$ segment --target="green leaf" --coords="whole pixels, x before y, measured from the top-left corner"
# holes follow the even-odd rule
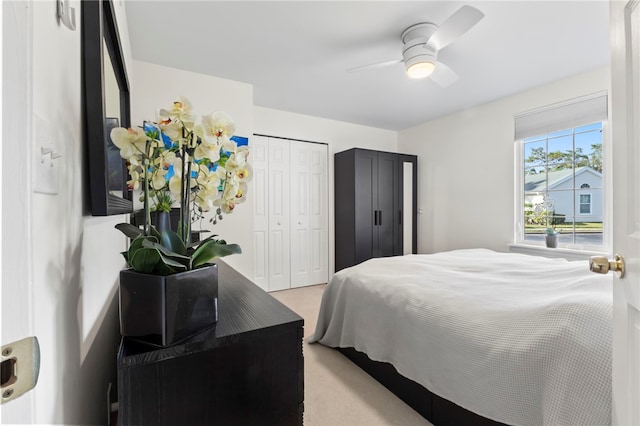
[[[128,237],[132,240],[141,235],[144,235],[144,231],[136,226],[133,225],[128,223],[122,223],[115,225],[115,228],[119,230]]]
[[[187,250],[182,240],[176,232],[170,231],[166,231],[162,233],[162,237],[160,241],[162,245],[167,249],[180,255],[187,255]]]
[[[148,241],[143,244],[148,248],[152,248],[157,250],[161,258],[154,273],[161,275],[165,275],[186,270],[188,270],[191,262],[190,257],[180,255],[167,249],[160,244],[155,242]]]
[[[161,263],[162,263],[167,266],[176,271],[182,271],[187,270],[187,265],[184,264],[172,259],[171,257],[165,255],[159,250],[160,257],[161,259]]]
[[[158,250],[154,248],[143,247],[137,250],[136,250],[130,260],[130,264],[133,269],[137,272],[144,273],[152,273],[160,260],[160,254]]]
[[[140,235],[131,241],[130,246],[128,251],[129,253],[130,258],[134,252],[144,246],[145,241],[152,243],[156,242],[157,244],[158,240],[154,237],[150,236]]]
[[[153,272],[154,275],[160,275],[164,276],[179,272],[167,265],[161,261],[156,265],[156,267]]]
[[[211,240],[205,243],[200,245],[194,253],[192,257],[192,268],[196,268],[208,262],[212,259],[218,257],[222,257],[233,254],[238,254],[242,252],[240,246],[236,244],[221,244],[217,241]]]
[[[152,243],[157,241],[155,237],[140,235],[131,241],[127,256],[126,257],[128,262],[130,266],[132,266],[130,260],[134,257],[136,252],[144,247],[145,241]]]
[[[150,229],[151,236],[156,237],[158,241],[160,241],[162,240],[162,236],[155,226],[151,224]]]
[[[211,240],[218,236],[216,235],[212,235],[203,240],[190,243],[187,246],[187,248],[192,248],[197,247],[201,245],[210,240]]]
[[[143,246],[149,248],[153,248],[159,250],[161,253],[178,261],[182,260],[187,262],[191,259],[187,256],[181,255],[170,250],[160,244],[156,242],[150,241],[143,242]]]

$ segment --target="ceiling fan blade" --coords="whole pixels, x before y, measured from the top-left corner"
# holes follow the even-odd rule
[[[380,68],[404,62],[401,58],[396,60],[388,61],[370,64],[356,67],[347,69],[346,72],[356,72],[365,70],[370,69]]]
[[[443,63],[438,61],[436,64],[435,68],[430,77],[435,83],[443,87],[447,87],[454,83],[454,82],[458,80],[458,74],[449,67]]]
[[[437,51],[447,46],[469,30],[483,18],[484,14],[479,10],[471,6],[465,5],[459,9],[444,22],[435,32],[428,41],[427,45],[433,48]]]

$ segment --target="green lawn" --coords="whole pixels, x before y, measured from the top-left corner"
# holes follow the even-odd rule
[[[565,233],[569,233],[573,232],[575,224],[575,232],[584,233],[603,233],[603,227],[601,222],[580,222],[578,223],[564,223],[556,226],[555,229],[556,231]],[[546,233],[547,227],[542,225],[527,225],[525,228],[525,233],[527,234]]]

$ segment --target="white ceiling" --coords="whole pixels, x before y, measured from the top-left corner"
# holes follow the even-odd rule
[[[140,60],[248,83],[254,86],[254,105],[393,130],[405,129],[447,114],[491,101],[542,84],[609,64],[608,1],[326,1],[126,1],[126,6],[133,57]],[[412,80],[407,77],[402,64],[355,73],[345,73],[347,68],[401,57],[401,34],[407,27],[420,22],[441,23],[464,4],[471,4],[486,15],[475,27],[440,52],[438,58],[458,73],[459,81],[444,89],[430,80]]]

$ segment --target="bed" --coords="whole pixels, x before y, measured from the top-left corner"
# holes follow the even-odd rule
[[[412,255],[372,259],[336,273],[324,291],[316,329],[309,341],[339,349],[377,378],[435,424],[478,424],[482,421],[518,425],[605,425],[611,423],[611,360],[612,304],[611,276],[589,273],[587,261],[570,261],[481,249],[465,249],[426,255]]]

